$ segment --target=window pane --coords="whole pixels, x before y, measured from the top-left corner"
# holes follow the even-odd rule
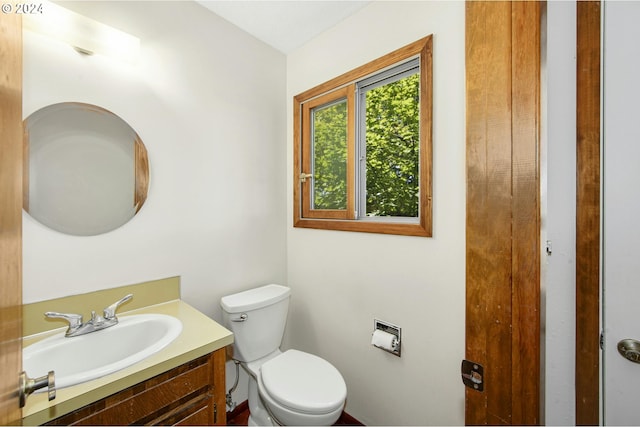
[[[365,127],[366,125],[366,216],[417,217],[419,204],[419,74],[417,73],[391,83],[366,91]]]
[[[313,163],[312,209],[332,209],[345,210],[347,206],[347,101],[344,99],[334,103],[312,109]]]

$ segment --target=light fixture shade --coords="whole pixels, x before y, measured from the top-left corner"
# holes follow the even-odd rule
[[[70,45],[80,52],[87,54],[100,54],[131,63],[135,63],[139,54],[140,40],[129,34],[79,14],[49,1],[43,0],[42,13],[23,15],[23,24],[24,28],[55,39]]]

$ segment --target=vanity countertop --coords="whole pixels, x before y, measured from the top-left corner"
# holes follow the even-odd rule
[[[91,381],[57,390],[56,399],[47,401],[47,393],[35,393],[28,397],[26,405],[23,409],[23,425],[39,425],[162,373],[204,355],[227,346],[233,343],[233,333],[181,300],[174,300],[118,314],[121,316],[152,313],[171,315],[181,320],[183,327],[181,334],[169,345],[157,353],[140,362],[119,371]],[[52,331],[24,337],[23,342],[24,347],[65,330],[65,327]]]

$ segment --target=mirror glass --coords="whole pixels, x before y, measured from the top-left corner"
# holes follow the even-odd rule
[[[140,209],[146,199],[149,179],[149,170],[146,148],[137,134],[125,121],[111,112],[95,105],[79,103],[60,103],[47,106],[31,114],[24,122],[24,191],[23,208],[36,220],[53,229],[67,234],[87,236],[101,234],[117,228],[129,221]]]

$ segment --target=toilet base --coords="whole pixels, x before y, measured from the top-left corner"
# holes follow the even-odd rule
[[[253,418],[251,414],[248,419],[248,426],[274,426],[274,424],[266,424],[258,422],[256,422]]]
[[[248,421],[248,426],[278,426],[279,424],[275,422],[268,412],[260,398],[256,379],[250,375],[249,378],[249,390],[248,397],[249,411],[250,413]]]

